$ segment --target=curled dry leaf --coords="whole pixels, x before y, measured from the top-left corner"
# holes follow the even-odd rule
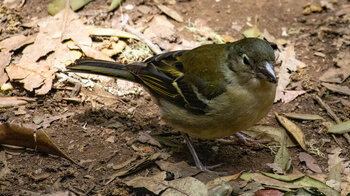
[[[299,153],[299,159],[301,162],[305,162],[307,167],[311,170],[317,173],[322,173],[322,172],[321,168],[317,164],[315,159],[310,155],[304,152],[300,152],[302,153]]]
[[[323,120],[323,118],[321,116],[312,114],[308,114],[292,113],[285,113],[284,115],[288,117],[289,118],[301,120]]]
[[[350,119],[349,121],[343,122],[329,127],[328,131],[329,133],[342,134],[350,132]]]
[[[275,115],[278,121],[295,139],[304,150],[306,150],[305,137],[305,136],[302,130],[295,124],[291,121],[284,117],[279,115],[278,113],[275,113]]]
[[[24,147],[39,150],[39,151],[59,156],[65,158],[70,161],[77,164],[77,163],[73,160],[56,146],[46,134],[41,130],[35,130],[8,123],[4,123],[0,125],[0,144],[4,144]]]

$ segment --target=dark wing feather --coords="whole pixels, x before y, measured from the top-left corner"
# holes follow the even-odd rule
[[[189,51],[185,50],[169,52],[160,55],[156,55],[148,59],[143,63],[135,63],[128,65],[131,72],[138,78],[140,83],[149,88],[152,92],[173,103],[181,107],[185,108],[189,111],[196,114],[204,114],[206,110],[207,105],[200,100],[198,98],[191,87],[184,79],[182,70],[183,66],[181,60],[180,62],[178,57]]]

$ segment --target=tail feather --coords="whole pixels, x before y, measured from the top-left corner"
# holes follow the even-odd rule
[[[135,77],[128,69],[125,64],[114,62],[107,61],[103,60],[87,59],[78,59],[75,63],[68,66],[66,67],[72,72],[86,73],[93,74],[102,75],[114,77],[123,79],[136,82],[136,78]]]

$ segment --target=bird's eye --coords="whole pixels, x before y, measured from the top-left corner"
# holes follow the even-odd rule
[[[243,58],[243,63],[246,65],[250,65],[250,64],[246,55],[244,55]]]

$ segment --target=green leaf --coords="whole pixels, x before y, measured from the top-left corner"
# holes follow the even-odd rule
[[[55,15],[65,8],[66,4],[66,0],[53,0],[52,2],[48,4],[48,13],[53,16],[54,15]]]
[[[318,190],[326,195],[339,196],[340,196],[340,193],[330,187],[324,183],[320,181],[315,179],[308,176],[304,176],[304,177],[299,179],[292,184],[299,185],[306,187],[313,187],[318,189]]]
[[[348,121],[334,125],[330,127],[328,131],[329,133],[342,134],[350,132],[350,120]]]
[[[113,11],[114,10],[121,4],[122,0],[112,0],[111,4],[108,11]]]
[[[73,10],[75,11],[81,8],[90,2],[94,0],[71,0],[70,3],[70,5],[72,9]]]
[[[48,4],[48,13],[51,15],[55,15],[65,8],[67,0],[53,0],[52,2]],[[94,0],[70,0],[70,5],[71,9],[75,11],[79,9],[85,5]]]
[[[262,174],[263,174],[269,177],[274,178],[274,179],[283,181],[288,182],[293,181],[305,176],[306,175],[299,173],[301,174],[297,174],[281,175],[275,174],[262,172]]]
[[[287,171],[289,170],[291,166],[291,162],[292,160],[290,156],[289,152],[285,144],[283,143],[282,143],[280,148],[277,153],[275,157],[274,163],[276,163],[283,171]]]

